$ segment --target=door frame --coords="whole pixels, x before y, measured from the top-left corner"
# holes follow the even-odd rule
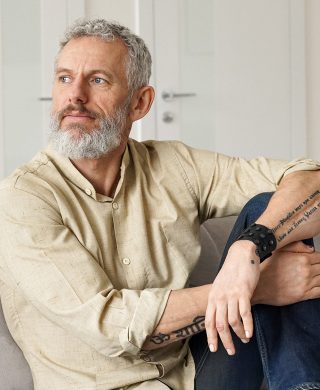
[[[152,65],[152,72],[149,84],[156,88],[155,50],[154,21],[154,0],[134,0],[134,32],[143,38],[147,45],[152,57],[153,62]],[[157,139],[156,116],[157,115],[155,102],[154,102],[150,111],[143,119],[134,123],[133,130],[133,137],[139,140],[153,139]]]
[[[290,44],[291,64],[290,68],[291,78],[291,140],[288,140],[291,154],[293,156],[306,155],[307,151],[307,127],[306,104],[306,91],[305,40],[305,4],[303,0],[290,0],[288,4],[290,12],[290,32],[291,40]],[[148,43],[153,59],[153,73],[152,84],[157,90],[157,78],[156,59],[157,53],[155,45],[155,0],[135,0],[135,5],[136,33],[140,34]],[[157,139],[161,136],[160,131],[157,127],[157,107],[159,100],[154,106],[154,111],[141,125],[140,132],[141,138],[145,139],[149,137]],[[179,64],[179,60],[178,56],[179,50],[170,50],[170,63],[174,68],[174,64]],[[175,12],[178,7],[180,0],[171,0],[171,11]],[[179,138],[179,132],[177,129],[176,134],[171,134],[171,136]],[[173,68],[172,73],[177,72]],[[173,54],[177,58],[172,58]]]

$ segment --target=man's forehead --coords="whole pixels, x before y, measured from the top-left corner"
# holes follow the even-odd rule
[[[57,63],[64,59],[73,57],[77,58],[81,58],[92,59],[98,58],[101,60],[105,59],[106,61],[111,60],[115,60],[125,62],[127,55],[127,48],[125,45],[120,39],[116,39],[111,41],[106,41],[101,38],[93,36],[89,36],[87,37],[73,38],[62,48],[58,54],[57,59]]]
[[[128,50],[126,46],[119,38],[111,41],[107,41],[97,37],[81,37],[77,38],[72,38],[61,50],[56,58],[55,67],[55,74],[59,68],[73,69],[79,66],[85,65],[90,68],[101,69],[114,73],[125,76],[126,72],[127,59]]]

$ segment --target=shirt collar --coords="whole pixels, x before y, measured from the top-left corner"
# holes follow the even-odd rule
[[[54,164],[63,176],[83,191],[89,196],[99,201],[105,202],[108,201],[112,201],[113,199],[105,195],[97,193],[95,189],[89,180],[84,177],[76,168],[69,159],[61,155],[57,152],[49,145],[44,152],[47,156]],[[126,170],[130,162],[130,156],[127,144],[125,151],[123,155],[121,164],[120,169],[121,170],[120,177],[115,194],[115,197],[120,189],[122,185]]]

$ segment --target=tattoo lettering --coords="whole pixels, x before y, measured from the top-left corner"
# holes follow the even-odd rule
[[[201,331],[205,328],[205,324],[204,323],[205,317],[203,316],[199,316],[195,318],[191,324],[172,332],[176,335],[176,338],[184,338],[200,332]]]
[[[282,234],[278,237],[277,236],[277,241],[280,242],[288,235],[285,233],[284,233]]]
[[[274,228],[272,230],[273,234],[274,233],[290,219],[291,219],[294,214],[295,214],[295,210],[293,210],[287,214],[285,218],[281,219],[280,220],[279,224]]]
[[[314,193],[309,196],[310,201],[311,200],[318,195],[320,195],[320,190],[316,190]]]
[[[182,328],[173,331],[171,335],[174,335],[176,339],[185,338],[192,335],[197,333],[205,329],[205,316],[199,316],[195,318],[194,318],[192,323]],[[150,341],[155,344],[162,344],[165,342],[170,340],[171,338],[170,334],[168,334],[158,333],[158,334],[150,337]]]
[[[170,340],[170,335],[161,333],[158,333],[160,334],[151,337],[150,340],[152,342],[155,344],[161,344],[165,342],[166,341]]]
[[[311,206],[308,210],[304,212],[303,216],[299,217],[299,219],[293,220],[292,224],[289,227],[286,232],[284,232],[277,237],[277,241],[280,242],[284,239],[291,233],[299,226],[303,223],[307,222],[308,218],[314,214],[315,212],[319,210],[320,206],[320,201],[315,205]],[[294,215],[309,204],[309,202],[320,195],[320,190],[317,190],[292,210],[282,219],[281,218],[279,222],[272,230],[273,234],[286,223],[290,220],[294,219]]]

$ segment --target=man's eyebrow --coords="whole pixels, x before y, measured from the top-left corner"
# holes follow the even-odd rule
[[[56,69],[55,67],[55,71],[56,75],[58,73],[70,73],[71,71],[71,70],[67,68],[57,67]]]
[[[94,70],[89,70],[91,71],[87,73],[90,75],[98,73],[102,74],[106,76],[111,79],[113,78],[111,73],[110,73],[103,69],[92,69]],[[56,74],[61,73],[72,73],[72,70],[67,68],[59,67],[55,69],[55,72]]]
[[[110,78],[112,78],[112,74],[103,69],[95,69],[93,70],[92,70],[88,73],[90,74],[94,74],[99,73],[104,75]]]

